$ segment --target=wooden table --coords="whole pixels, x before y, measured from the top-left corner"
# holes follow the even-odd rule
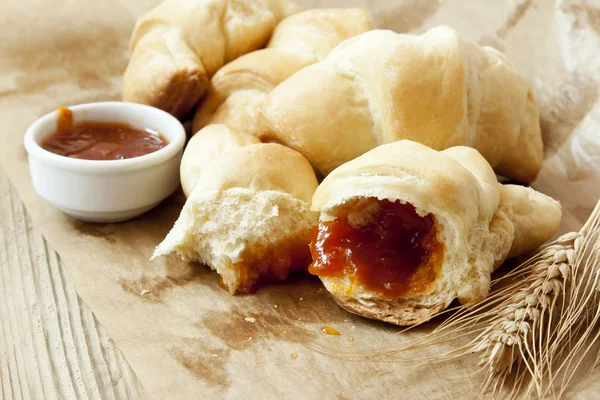
[[[22,203],[2,169],[0,167],[0,380],[1,386],[0,399],[135,399],[143,397],[141,387],[134,373],[118,348],[99,324],[93,314],[78,296],[73,285],[65,274],[59,257],[40,234],[34,229]]]

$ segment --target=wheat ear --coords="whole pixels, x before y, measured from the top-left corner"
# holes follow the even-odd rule
[[[462,307],[456,315],[452,316],[421,343],[403,348],[400,352],[436,344],[457,336],[467,334],[476,334],[475,338],[466,345],[435,358],[439,360],[452,360],[471,352],[479,355],[479,365],[485,376],[482,391],[491,391],[495,397],[506,395],[511,398],[522,397],[561,397],[586,355],[599,338],[598,325],[600,318],[600,201],[581,231],[565,234],[544,248],[535,256],[501,279],[514,281],[474,306]]]
[[[542,250],[542,259],[535,263],[528,278],[520,288],[508,296],[507,301],[498,308],[496,316],[489,321],[486,329],[472,344],[472,350],[480,354],[480,366],[487,371],[483,387],[484,391],[490,388],[496,393],[505,386],[506,380],[513,371],[518,371],[517,375],[527,375],[531,377],[527,392],[536,391],[539,397],[546,392],[545,383],[551,380],[552,370],[547,366],[548,355],[544,345],[556,334],[556,317],[565,306],[563,292],[573,277],[572,271],[577,251],[582,242],[581,233],[571,233],[560,237],[555,243]],[[514,385],[520,385],[525,381],[518,376],[514,381]]]

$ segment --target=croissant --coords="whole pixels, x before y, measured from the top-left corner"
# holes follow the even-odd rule
[[[277,141],[299,151],[324,175],[346,162],[355,158],[379,145],[405,139],[416,141],[437,150],[459,145],[476,148],[499,174],[523,182],[533,182],[541,167],[543,147],[537,106],[533,95],[522,76],[510,65],[503,54],[460,37],[455,30],[438,26],[419,36],[376,30],[348,39],[334,49],[325,60],[304,68],[275,88],[262,103],[259,136],[263,141]]]
[[[275,143],[253,143],[258,139],[224,125],[211,125],[193,137],[202,138],[203,150],[207,156],[207,161],[199,171],[199,178],[190,194],[176,223],[162,243],[156,249],[152,258],[174,252],[185,259],[204,263],[219,273],[222,285],[232,293],[252,292],[265,283],[283,280],[294,270],[306,270],[311,260],[309,247],[310,229],[318,222],[318,214],[310,211],[310,201],[318,183],[313,169],[306,159],[296,151]]]
[[[257,144],[261,142],[255,137],[224,125],[220,124],[214,124],[209,126],[191,138],[186,146],[181,162],[180,167],[181,186],[186,197],[188,197],[193,189],[203,168],[213,169],[214,167],[210,165],[213,159],[228,151],[246,146],[252,144]]]
[[[399,325],[411,325],[426,321],[445,308],[456,298],[462,303],[480,300],[489,293],[491,272],[507,258],[523,254],[538,247],[555,233],[562,217],[559,202],[530,188],[513,185],[501,185],[488,162],[474,149],[462,146],[437,151],[412,141],[403,140],[376,148],[334,170],[321,183],[312,199],[312,210],[320,212],[320,221],[311,241],[313,260],[308,272],[320,277],[327,289],[342,307],[353,313]]]
[[[299,6],[288,0],[165,0],[138,19],[130,41],[131,58],[123,77],[123,100],[151,105],[162,109],[178,117],[185,116],[197,102],[208,87],[210,77],[222,66],[240,56],[264,46],[277,23],[285,17],[301,10]]]
[[[268,92],[281,82],[303,67],[323,59],[338,44],[347,38],[373,28],[372,22],[367,12],[361,9],[316,9],[302,12],[286,18],[277,26],[266,49],[258,50],[242,56],[221,68],[212,78],[210,88],[199,104],[194,118],[193,132],[197,132],[206,126],[213,124],[225,124],[237,131],[258,135],[259,106]],[[194,136],[186,148],[181,164],[181,182],[184,193],[187,197],[196,183],[200,171],[206,159],[206,154],[203,150],[202,139],[198,139]]]
[[[332,49],[345,39],[373,29],[373,24],[367,12],[362,9],[313,9],[299,13],[284,19],[275,29],[266,49],[258,50],[245,55],[226,65],[212,77],[209,90],[198,106],[194,119],[193,132],[199,131],[202,127],[214,123],[223,123],[247,133],[256,134],[259,106],[264,97],[276,86],[301,68],[324,59]]]

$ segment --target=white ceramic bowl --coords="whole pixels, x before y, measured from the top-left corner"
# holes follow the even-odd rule
[[[73,123],[88,122],[103,122],[126,123],[139,128],[147,128],[157,131],[169,142],[167,146],[153,153],[129,159],[100,161],[70,158],[52,153],[42,148],[40,144],[49,136],[56,132],[58,113],[54,111],[42,117],[30,126],[25,135],[24,144],[29,156],[30,173],[34,187],[38,194],[59,209],[77,219],[93,222],[119,222],[138,216],[151,209],[175,191],[179,184],[179,165],[186,137],[184,129],[180,122],[169,114],[156,108],[140,104],[120,102],[98,102],[69,107],[73,114]]]

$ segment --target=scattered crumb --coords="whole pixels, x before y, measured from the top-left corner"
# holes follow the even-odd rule
[[[344,319],[344,322],[349,322],[349,320],[348,319]]]
[[[352,327],[351,325],[351,329],[355,329],[355,328],[354,324]]]
[[[303,298],[301,297],[298,299],[301,301],[303,301]]]
[[[276,305],[272,306],[276,309],[279,307]]]
[[[141,291],[140,294],[141,296],[142,294],[142,296],[147,294],[151,292],[147,289],[145,289]]]
[[[302,321],[302,319],[300,318],[296,319],[299,321]]]
[[[287,335],[288,332],[287,331],[283,331],[282,334]]]
[[[212,354],[212,357],[216,357],[215,358],[219,356],[216,354]]]
[[[248,340],[251,341],[252,339],[252,337],[249,337]]]
[[[354,338],[352,337],[348,337],[348,341],[354,341]]]
[[[252,317],[245,317],[245,319],[244,317],[245,321],[252,323],[255,323],[256,321],[256,319]]]
[[[296,353],[291,353],[291,358],[294,360],[298,358],[298,354]]]

